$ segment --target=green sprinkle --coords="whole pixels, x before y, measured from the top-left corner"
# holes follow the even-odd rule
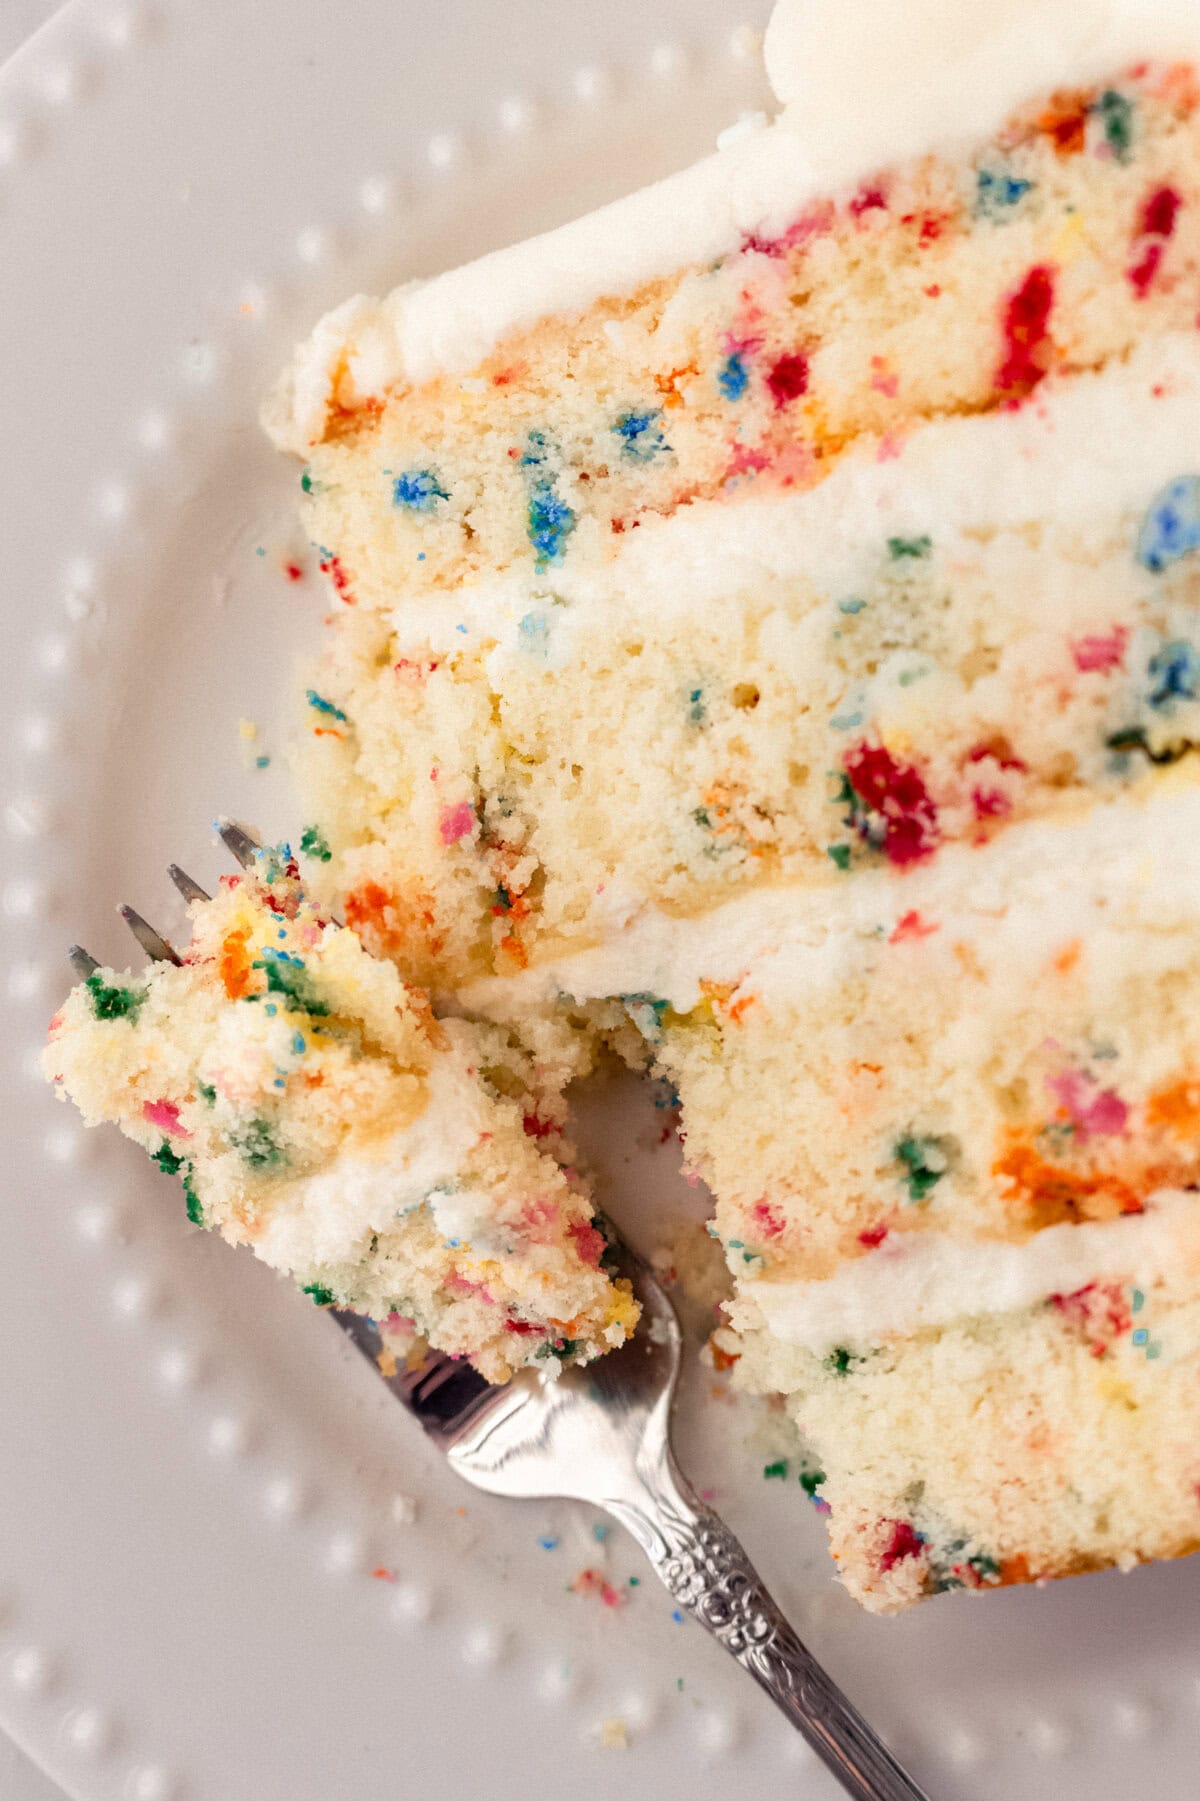
[[[264,769],[270,766],[270,755],[262,754],[255,759],[255,766],[260,769]]]
[[[923,1203],[946,1172],[946,1154],[935,1139],[911,1137],[902,1140],[896,1145],[894,1155],[907,1171],[906,1184],[909,1200],[917,1204]]]
[[[312,825],[304,828],[300,840],[300,849],[302,853],[328,863],[333,855],[326,839],[318,826]]]
[[[316,994],[312,976],[300,959],[276,951],[271,947],[264,947],[264,957],[253,961],[252,968],[265,970],[268,992],[282,995],[295,1006],[314,1016],[326,1016],[330,1009]]]
[[[283,1153],[275,1139],[270,1125],[265,1119],[257,1118],[252,1120],[238,1132],[230,1134],[230,1145],[239,1152],[247,1166],[256,1169],[274,1167],[284,1161]]]
[[[1145,1303],[1145,1298],[1144,1293],[1135,1287],[1132,1291],[1131,1302],[1131,1312],[1136,1313],[1141,1311]]]
[[[1117,90],[1109,89],[1102,94],[1094,109],[1102,121],[1105,138],[1117,161],[1123,164],[1129,161],[1132,148],[1134,107],[1131,101]]]
[[[779,1459],[765,1465],[762,1472],[765,1479],[787,1479],[789,1467],[787,1459]]]
[[[848,615],[855,615],[862,611],[867,605],[866,600],[858,597],[854,597],[837,602],[839,614]]]
[[[164,1139],[157,1152],[151,1153],[152,1159],[165,1174],[176,1175],[185,1167],[186,1159],[178,1155],[168,1141]]]
[[[194,1224],[201,1227],[205,1225],[202,1205],[194,1184],[194,1172],[190,1162],[182,1173],[182,1184],[185,1197],[187,1218]]]
[[[563,1338],[555,1341],[547,1341],[540,1346],[535,1354],[536,1358],[542,1360],[556,1358],[566,1361],[576,1356],[581,1348],[578,1340]]]
[[[823,1362],[825,1368],[838,1377],[844,1377],[850,1372],[852,1365],[862,1360],[843,1347],[837,1347]]]
[[[97,1019],[106,1021],[126,1018],[133,1024],[146,998],[146,990],[104,984],[98,972],[94,972],[86,979],[85,986],[89,993],[94,1014]]]
[[[821,1471],[806,1470],[801,1472],[799,1479],[801,1486],[810,1500],[815,1498],[816,1492],[825,1481],[825,1473]]]
[[[631,1576],[628,1580],[628,1585],[631,1587],[638,1587],[641,1583],[641,1579],[635,1576]]]
[[[302,1292],[309,1296],[319,1307],[328,1307],[335,1304],[335,1296],[329,1288],[317,1283],[303,1285]]]
[[[840,871],[849,871],[851,860],[851,847],[846,844],[834,844],[826,847],[826,854]]]
[[[211,1106],[215,1105],[216,1097],[216,1091],[215,1086],[203,1083],[198,1083],[197,1088],[200,1095],[207,1105]]]
[[[925,559],[931,555],[933,546],[931,537],[926,534],[915,538],[891,537],[887,540],[889,556],[893,562],[907,559]]]

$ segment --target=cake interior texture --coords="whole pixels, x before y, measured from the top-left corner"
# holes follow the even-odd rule
[[[252,1106],[279,1125],[288,1172],[247,1170],[238,1101],[204,1112],[208,1039],[231,1030],[274,1045],[264,1006],[214,1000],[213,924],[185,971],[154,971],[121,1050],[158,1031],[192,1087],[178,1108],[205,1217],[344,1304],[408,1317],[490,1373],[599,1353],[635,1324],[563,1133],[566,1087],[606,1044],[678,1093],[687,1166],[707,1184],[736,1293],[713,1350],[745,1388],[788,1396],[844,1585],[869,1609],[1190,1552],[1200,1534],[1200,786],[1200,26],[1162,0],[1097,63],[1061,40],[1020,68],[997,115],[944,141],[934,127],[892,159],[823,174],[792,107],[692,171],[587,223],[378,302],[356,297],[320,324],[267,409],[272,435],[300,458],[301,510],[331,592],[323,644],[301,679],[294,765],[305,805],[302,917],[324,936],[304,959],[341,958],[372,1001],[329,1002],[359,1033],[315,1098],[255,1091]],[[408,1213],[379,1208],[325,1257],[321,1170],[337,1183],[370,1120],[459,1150]],[[98,1045],[94,998],[76,993],[51,1048],[74,1099],[158,1150],[157,1094]],[[785,3],[775,21],[776,71],[800,9]],[[254,882],[210,904],[255,906]],[[297,1216],[313,1237],[280,1251]],[[454,1139],[456,1106],[479,1131]]]

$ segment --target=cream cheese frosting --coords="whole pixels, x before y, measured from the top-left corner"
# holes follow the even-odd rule
[[[1054,1295],[1072,1295],[1089,1285],[1128,1281],[1146,1289],[1159,1283],[1193,1283],[1200,1258],[1200,1198],[1191,1192],[1162,1191],[1148,1198],[1145,1212],[1104,1221],[1050,1226],[1022,1243],[958,1239],[933,1231],[891,1235],[879,1248],[842,1265],[831,1278],[810,1282],[743,1280],[743,1301],[758,1309],[769,1331],[778,1339],[822,1355],[839,1346],[852,1347],[947,1325],[957,1318],[1015,1311],[1033,1306]]]
[[[358,405],[394,386],[473,366],[503,334],[692,264],[730,253],[749,235],[780,232],[816,192],[860,180],[884,164],[920,152],[947,150],[982,139],[1034,93],[1112,76],[1137,58],[1183,59],[1200,51],[1200,10],[1189,0],[974,0],[780,0],[766,36],[767,68],[783,110],[760,130],[730,134],[717,154],[668,179],[519,246],[495,253],[426,282],[404,284],[382,300],[357,295],[326,316],[301,346],[263,412],[264,425],[278,446],[304,456],[321,439],[332,404]]]

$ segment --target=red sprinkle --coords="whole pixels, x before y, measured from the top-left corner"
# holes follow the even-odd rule
[[[779,357],[766,376],[767,386],[773,397],[777,409],[781,409],[806,393],[809,385],[809,359],[803,352],[791,352]]]
[[[940,928],[937,923],[927,922],[917,910],[910,910],[899,919],[889,938],[889,943],[896,944],[907,941],[923,939],[936,933]]]
[[[883,1523],[892,1526],[891,1537],[880,1557],[881,1572],[888,1572],[901,1562],[921,1554],[924,1548],[923,1541],[909,1522],[897,1520]]]
[[[1003,319],[1003,331],[1006,354],[996,374],[995,383],[1001,392],[1026,394],[1044,378],[1048,368],[1050,348],[1049,324],[1055,297],[1053,270],[1046,265],[1037,265],[1028,272],[1021,285],[1006,301]]]
[[[603,1234],[593,1225],[576,1221],[569,1226],[568,1231],[583,1261],[593,1267],[598,1268],[608,1244]]]
[[[1124,1287],[1120,1284],[1093,1284],[1072,1293],[1051,1295],[1050,1301],[1069,1324],[1080,1330],[1089,1341],[1092,1356],[1101,1357],[1116,1339],[1131,1328],[1132,1318]]]
[[[843,764],[853,790],[867,807],[883,816],[885,828],[884,850],[890,862],[907,866],[931,853],[939,840],[937,809],[919,771],[912,765],[900,763],[884,747],[863,743],[848,753]]]
[[[1151,192],[1144,204],[1140,219],[1135,259],[1126,274],[1137,298],[1145,298],[1153,284],[1163,261],[1167,244],[1173,236],[1183,202],[1177,191],[1168,185]]]
[[[881,1244],[888,1236],[889,1230],[887,1225],[881,1223],[858,1234],[858,1242],[869,1248],[874,1248]]]
[[[874,184],[862,188],[849,202],[849,211],[855,218],[860,218],[870,210],[887,210],[887,199],[881,186]]]
[[[1163,186],[1149,196],[1143,207],[1139,232],[1143,236],[1156,236],[1168,239],[1172,237],[1183,202],[1178,192],[1170,186]]]
[[[295,582],[299,582],[303,576],[303,569],[301,565],[295,562],[289,561],[284,566],[284,572],[288,580]]]
[[[785,1228],[785,1220],[782,1214],[773,1204],[766,1200],[761,1200],[751,1208],[751,1216],[762,1237],[766,1239],[775,1238],[781,1235]]]

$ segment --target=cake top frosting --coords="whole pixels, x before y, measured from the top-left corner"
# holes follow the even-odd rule
[[[781,232],[815,193],[863,179],[882,166],[922,152],[953,149],[984,137],[1038,92],[1105,79],[1140,59],[1185,59],[1200,53],[1200,10],[1189,0],[967,0],[779,0],[766,35],[764,57],[781,110],[774,120],[729,136],[713,157],[558,229],[425,281],[403,284],[381,301],[358,294],[324,317],[303,343],[264,409],[264,426],[278,446],[303,456],[322,438],[336,390],[342,403],[358,404],[399,384],[475,365],[504,334],[694,263],[727,255],[751,235]]]

